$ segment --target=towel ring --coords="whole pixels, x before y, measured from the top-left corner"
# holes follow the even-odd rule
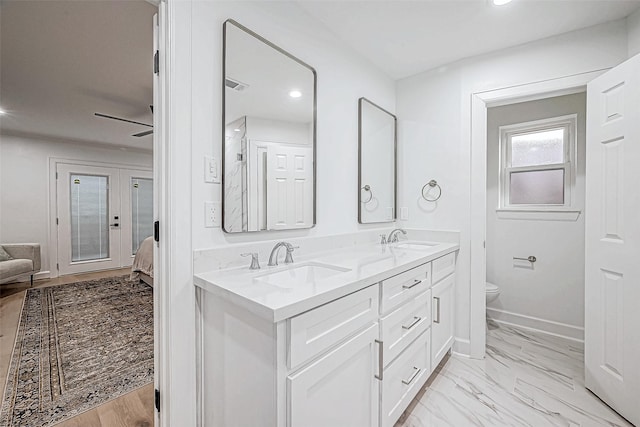
[[[421,192],[422,196],[426,201],[433,202],[437,201],[441,196],[442,194],[442,190],[440,186],[437,182],[437,181],[432,179],[426,184],[422,187],[422,191]],[[438,191],[438,195],[434,198],[430,198],[425,195],[425,189],[428,185],[431,188],[437,187]]]
[[[368,203],[372,200],[373,196],[370,185],[365,185],[360,189],[368,192],[370,196],[369,199],[361,201],[361,203],[367,204]]]

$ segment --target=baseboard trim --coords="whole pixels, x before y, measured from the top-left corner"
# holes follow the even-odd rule
[[[470,358],[470,340],[455,337],[454,342],[452,348],[452,352],[457,355],[463,357]]]
[[[46,279],[50,278],[50,271],[40,271],[34,275],[34,280]],[[15,282],[21,283],[26,282],[30,282],[30,277],[28,276],[24,276],[19,279]]]
[[[498,323],[527,329],[533,331],[563,338],[582,343],[584,342],[584,328],[576,326],[515,313],[488,307],[487,308],[487,314],[490,319]]]
[[[44,279],[48,279],[52,276],[51,275],[50,271],[43,271],[36,273],[34,276],[34,280]]]

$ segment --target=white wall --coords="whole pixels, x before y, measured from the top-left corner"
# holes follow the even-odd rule
[[[640,53],[640,10],[639,10],[628,16],[626,20],[627,22],[628,46],[628,57],[631,57],[639,53]]]
[[[200,53],[193,58],[193,119],[192,123],[193,141],[193,211],[194,248],[199,249],[242,241],[275,239],[305,235],[324,235],[333,233],[354,231],[361,228],[357,222],[357,199],[358,98],[365,96],[389,111],[395,111],[395,86],[394,81],[349,49],[323,26],[292,3],[268,2],[214,2],[201,1],[193,3],[193,51]],[[204,184],[202,158],[206,154],[218,154],[221,150],[221,122],[215,119],[221,117],[221,87],[222,23],[230,17],[314,67],[318,75],[317,92],[317,226],[310,230],[242,235],[228,235],[217,229],[204,228],[204,200],[220,200],[220,185]]]
[[[470,337],[470,303],[471,281],[469,270],[470,262],[470,153],[471,94],[567,76],[616,66],[628,57],[626,20],[622,20],[534,42],[513,48],[464,60],[404,79],[397,82],[397,101],[396,112],[399,120],[400,206],[409,206],[409,220],[401,222],[406,226],[434,229],[452,229],[461,231],[461,249],[459,257],[457,295],[456,350],[465,351],[466,342]],[[442,198],[436,204],[420,201],[420,191],[423,185],[432,178],[438,180],[443,190]],[[484,288],[484,281],[474,281],[473,286],[479,290]]]
[[[281,142],[295,144],[311,144],[312,140],[312,128],[309,123],[302,123],[277,120],[248,116],[246,119],[247,138],[267,142]]]
[[[487,211],[486,252],[487,281],[499,285],[501,294],[498,299],[488,305],[492,310],[487,311],[490,316],[503,319],[507,311],[508,321],[554,333],[558,333],[583,340],[584,312],[584,212],[585,186],[585,133],[586,93],[575,94],[491,108],[487,112]],[[577,145],[576,178],[571,193],[572,207],[583,212],[576,221],[530,220],[498,218],[496,210],[499,204],[499,175],[500,161],[499,126],[563,116],[577,113]],[[529,262],[513,261],[513,257],[524,257],[535,255],[538,259],[531,270]],[[568,325],[563,327],[557,323]]]
[[[48,272],[56,261],[51,259],[48,252],[49,232],[49,158],[53,157],[65,159],[124,164],[148,168],[152,166],[152,153],[129,150],[125,151],[89,145],[6,135],[0,135],[0,242],[7,243],[29,242],[41,244],[42,272]]]
[[[191,1],[169,2],[175,73],[171,78],[175,85],[171,104],[172,136],[177,143],[169,154],[171,165],[172,214],[178,229],[169,237],[173,255],[169,294],[171,305],[171,322],[169,329],[172,362],[170,415],[172,425],[194,425],[195,411],[195,300],[192,279],[192,250],[219,247],[239,242],[325,235],[371,228],[357,224],[357,150],[358,132],[357,124],[358,98],[365,96],[391,112],[395,106],[395,84],[391,79],[349,49],[329,31],[294,4],[286,2],[245,2]],[[303,230],[231,235],[223,233],[220,228],[204,228],[204,201],[221,201],[221,185],[204,183],[203,155],[221,156],[222,24],[227,18],[232,18],[314,67],[318,74],[317,138],[317,226],[310,230]]]

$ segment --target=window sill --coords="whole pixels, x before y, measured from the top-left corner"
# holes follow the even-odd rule
[[[496,209],[497,217],[501,219],[526,220],[566,221],[576,221],[579,217],[581,213],[581,210],[564,209],[537,209],[501,208]]]

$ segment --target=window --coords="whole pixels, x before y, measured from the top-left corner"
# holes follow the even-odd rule
[[[571,191],[575,175],[576,131],[576,115],[573,115],[500,127],[501,177],[501,195],[500,208],[504,210],[538,211],[547,210],[555,211],[568,209],[572,206]]]

